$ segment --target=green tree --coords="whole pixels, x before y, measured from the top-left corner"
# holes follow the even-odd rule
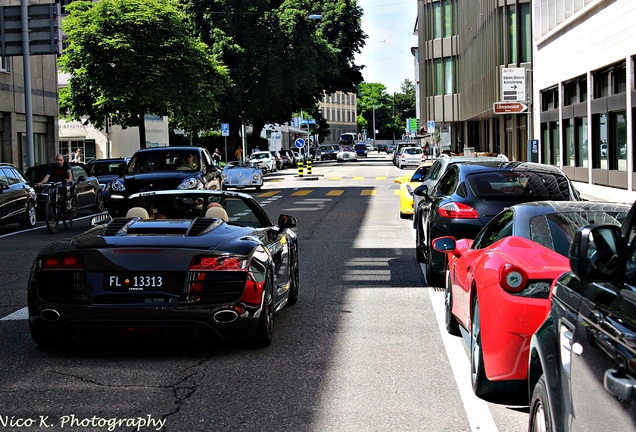
[[[378,133],[375,135],[376,139],[385,139],[389,137],[389,127],[392,123],[391,110],[391,100],[389,95],[387,94],[385,85],[378,83],[366,83],[364,82],[359,85],[358,90],[357,108],[358,112],[358,130],[367,129],[367,136],[373,138],[374,136],[374,125]]]
[[[191,21],[177,0],[103,0],[94,3],[89,1],[74,1],[65,8],[69,14],[63,21],[63,28],[67,36],[67,45],[59,61],[60,70],[70,74],[68,86],[60,91],[60,113],[76,120],[86,115],[95,126],[101,127],[107,117],[123,127],[139,126],[140,148],[145,148],[144,114],[169,115],[175,124],[189,131],[195,131],[211,127],[217,122],[221,95],[230,83],[227,70],[208,47],[197,38]]]
[[[223,122],[230,123],[231,137],[237,138],[241,122],[251,123],[255,132],[255,140],[265,123],[285,123],[300,111],[313,112],[324,91],[331,92],[335,90],[352,91],[362,79],[361,68],[353,63],[354,54],[361,51],[365,37],[360,24],[362,13],[355,0],[319,0],[311,2],[304,0],[184,0],[196,21],[202,40],[215,47],[229,69],[234,84],[223,96]],[[321,19],[310,19],[311,14],[321,14]]]

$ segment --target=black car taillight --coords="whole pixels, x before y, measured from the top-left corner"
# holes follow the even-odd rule
[[[189,274],[186,281],[186,292],[190,301],[200,301],[213,303],[238,301],[244,294],[251,278],[250,267],[250,260],[244,257],[230,256],[197,256],[192,259],[189,268]]]
[[[442,218],[456,219],[478,219],[478,214],[476,210],[470,206],[462,203],[451,202],[443,205],[438,208],[438,212]]]
[[[62,256],[49,257],[42,259],[40,264],[40,268],[44,270],[84,270],[84,264],[83,260],[80,256],[74,255],[64,255]]]

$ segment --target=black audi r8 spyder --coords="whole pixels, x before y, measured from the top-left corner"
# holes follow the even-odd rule
[[[276,225],[251,195],[229,191],[181,190],[138,193],[128,197],[133,206],[124,217],[114,218],[107,214],[94,216],[91,229],[78,236],[51,243],[39,253],[33,265],[28,284],[29,323],[32,337],[40,346],[52,346],[69,341],[81,341],[97,332],[184,330],[188,333],[215,336],[225,339],[248,340],[253,346],[266,347],[272,342],[274,314],[285,306],[296,303],[299,287],[298,240],[293,229],[298,221],[291,215],[280,215]]]

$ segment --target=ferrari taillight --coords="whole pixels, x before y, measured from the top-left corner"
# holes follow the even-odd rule
[[[519,267],[510,264],[506,264],[500,269],[499,278],[499,282],[505,291],[512,293],[520,293],[526,286],[528,279],[526,272]]]
[[[478,219],[478,214],[476,210],[470,206],[462,203],[451,202],[443,205],[438,208],[438,212],[442,218],[458,219]]]
[[[233,257],[232,256],[226,257],[199,256],[194,258],[191,262],[190,267],[190,271],[249,271],[249,261],[248,259]]]
[[[84,269],[84,264],[82,259],[78,256],[72,255],[62,256],[44,258],[41,264],[41,268],[47,270],[80,270]]]

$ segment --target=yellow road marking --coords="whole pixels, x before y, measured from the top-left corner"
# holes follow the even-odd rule
[[[374,190],[362,190],[360,194],[360,195],[365,196],[375,196],[376,194],[376,190],[372,189]]]
[[[342,178],[343,177],[335,176],[333,177],[328,178],[331,180],[341,180]]]
[[[362,176],[357,176],[353,177],[353,180],[362,180],[365,178]]]
[[[313,191],[311,190],[300,190],[293,193],[292,192],[292,196],[304,196],[308,195]]]
[[[345,191],[343,190],[331,190],[325,195],[328,196],[338,196],[342,195]]]
[[[257,195],[260,197],[270,197],[280,193],[280,191],[268,191],[270,192],[265,192]]]

